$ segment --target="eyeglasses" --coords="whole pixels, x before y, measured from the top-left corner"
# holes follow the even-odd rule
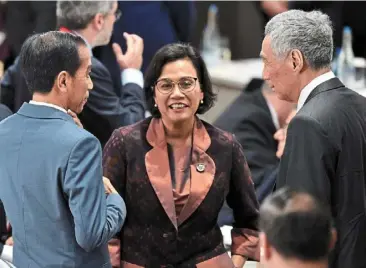
[[[193,77],[182,77],[176,82],[173,81],[169,79],[162,79],[157,81],[154,86],[155,86],[158,91],[163,94],[168,94],[172,92],[176,84],[177,84],[181,92],[186,93],[191,91],[195,88],[197,79],[199,78]]]
[[[115,15],[116,21],[120,19],[122,14],[121,10],[119,9],[117,9],[114,15]]]

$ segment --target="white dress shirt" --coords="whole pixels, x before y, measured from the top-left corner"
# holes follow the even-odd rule
[[[5,245],[4,244],[3,250],[0,256],[0,259],[4,260],[8,262],[12,262],[13,260],[13,246]]]
[[[35,105],[46,106],[54,108],[66,113],[68,112],[63,108],[59,106],[53,104],[42,102],[40,102],[32,100],[28,103]]]
[[[277,113],[276,112],[276,111],[271,103],[265,98],[267,104],[271,114],[272,120],[277,131],[280,127],[280,125]]]
[[[319,76],[314,79],[302,89],[298,100],[297,107],[297,112],[302,108],[304,104],[308,97],[315,88],[322,83],[335,77],[334,73],[331,71],[328,72]]]

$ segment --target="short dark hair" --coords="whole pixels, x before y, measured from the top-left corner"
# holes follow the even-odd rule
[[[330,242],[332,238],[332,218],[329,209],[312,196],[304,192],[299,192],[293,191],[288,188],[283,188],[266,198],[260,209],[259,230],[264,232],[269,242],[283,257],[291,259],[296,259],[304,261],[317,261],[327,259],[329,252]]]
[[[211,80],[205,64],[202,58],[197,50],[189,44],[177,43],[173,43],[164,46],[160,49],[157,52],[150,63],[145,74],[145,81],[144,83],[147,106],[153,117],[160,117],[161,115],[157,107],[154,107],[154,93],[155,95],[154,87],[155,83],[159,77],[165,64],[178,60],[188,58],[190,59],[193,65],[196,70],[199,82],[204,95],[203,102],[199,107],[197,111],[198,114],[202,114],[209,110],[213,106],[216,99],[216,94],[213,92]]]
[[[65,71],[74,76],[81,63],[78,50],[81,45],[87,46],[86,45],[85,41],[77,35],[55,31],[51,31],[45,33],[33,35],[26,40],[22,46],[19,58],[20,68],[24,76],[28,88],[32,93],[36,92],[47,93],[51,91],[57,76],[61,71]]]

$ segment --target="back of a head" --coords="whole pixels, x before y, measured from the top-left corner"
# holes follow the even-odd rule
[[[81,64],[78,50],[80,45],[86,45],[83,39],[77,35],[55,31],[52,31],[41,34],[36,34],[28,38],[23,45],[19,57],[20,68],[24,76],[28,88],[32,93],[36,92],[47,93],[51,91],[57,76],[60,72],[65,71],[73,76]]]
[[[268,242],[284,259],[294,259],[307,262],[314,262],[326,260],[328,256],[332,239],[332,219],[329,210],[327,209],[313,197],[306,193],[292,191],[286,188],[282,188],[265,200],[260,209],[260,214],[259,227],[261,232],[265,233]]]
[[[307,12],[299,10],[288,10],[290,11],[280,13],[272,18],[267,24],[265,28],[265,35],[270,37],[273,51],[280,58],[285,56],[293,49],[299,49],[312,69],[317,70],[330,67],[333,53],[333,36],[332,24],[329,16],[319,11],[315,11]]]
[[[57,15],[57,23],[58,27],[65,27],[71,30],[78,30],[85,29],[95,16],[99,13],[106,15],[110,12],[113,8],[114,1],[76,1],[71,0],[67,1],[58,1],[57,4],[56,17]]]

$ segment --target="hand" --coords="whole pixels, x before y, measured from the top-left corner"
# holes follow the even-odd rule
[[[68,113],[73,119],[77,126],[80,126],[78,127],[83,128],[83,126],[81,122],[77,116],[76,113],[75,113],[69,109],[68,112]]]
[[[114,188],[109,179],[103,176],[103,182],[105,190],[105,192],[106,194],[117,193],[116,189]]]
[[[280,159],[282,156],[284,152],[285,145],[287,133],[287,129],[290,122],[296,114],[296,110],[293,110],[288,116],[286,120],[285,125],[283,128],[278,129],[276,133],[274,135],[274,139],[278,141],[278,148],[276,154],[276,156]]]
[[[242,268],[245,264],[247,259],[244,257],[240,255],[232,255],[231,258],[233,263],[236,268]]]
[[[13,246],[14,244],[13,237],[9,237],[5,242],[5,245]]]
[[[124,38],[126,39],[127,45],[127,50],[125,54],[123,54],[121,47],[116,42],[112,45],[115,56],[121,70],[128,69],[126,68],[140,69],[142,65],[143,59],[142,55],[143,53],[144,46],[143,39],[137,35],[133,34],[124,33]]]
[[[286,136],[286,129],[284,128],[279,128],[274,135],[274,139],[278,141],[278,146],[277,150],[276,155],[279,159],[282,157],[284,151]]]

